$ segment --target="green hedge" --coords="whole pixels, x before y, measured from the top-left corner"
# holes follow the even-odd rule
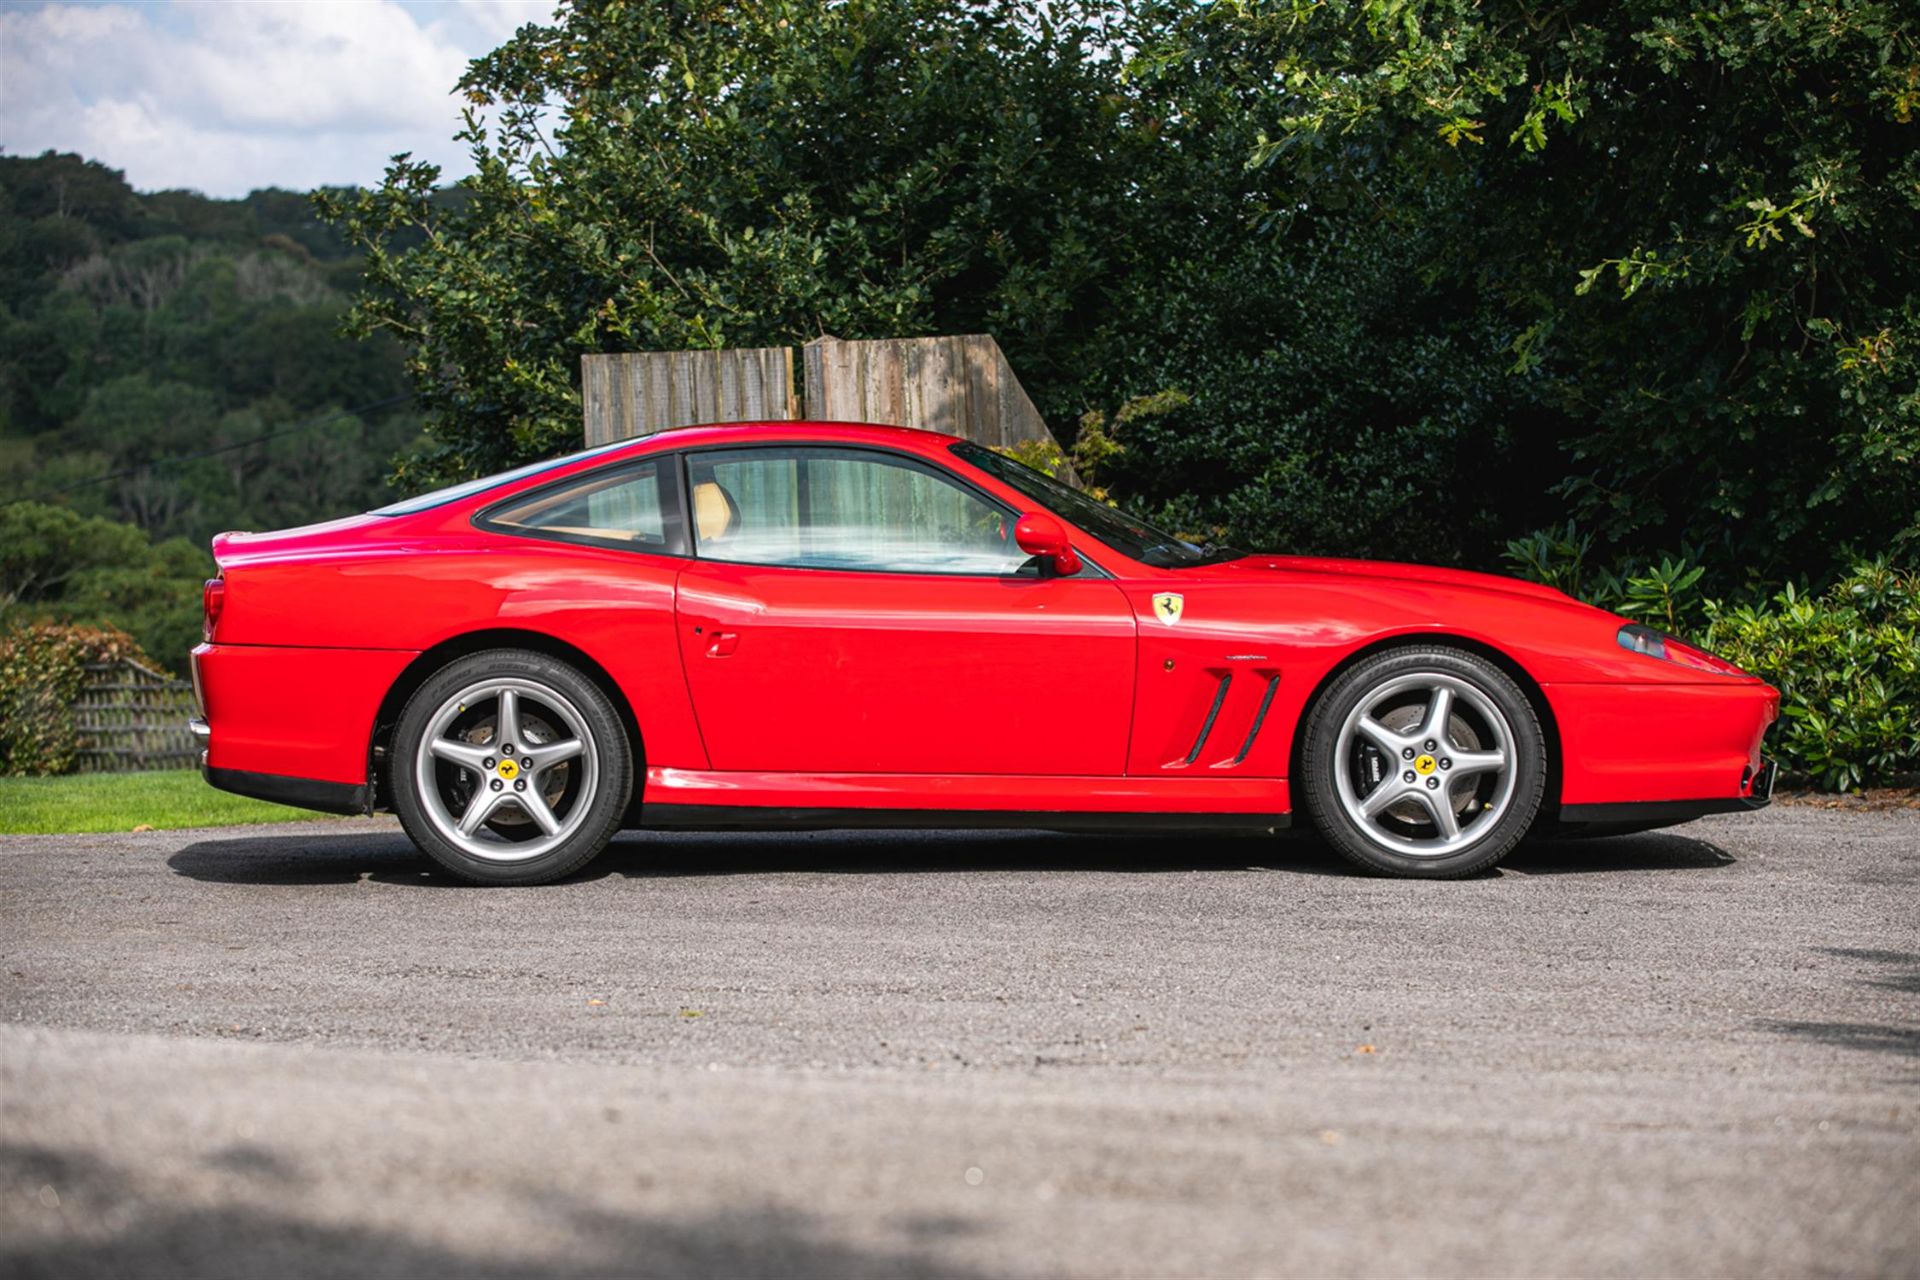
[[[137,643],[124,632],[108,628],[38,623],[12,626],[0,635],[0,775],[46,775],[70,772],[77,758],[78,737],[72,707],[85,682],[87,664],[130,659],[152,665]]]
[[[1850,790],[1920,772],[1920,576],[1872,562],[1858,567],[1824,593],[1810,596],[1790,586],[1762,604],[1730,606],[1711,600],[1702,605],[1709,621],[1700,636],[1704,646],[1782,688],[1784,722],[1776,732],[1773,749],[1786,769],[1804,774],[1825,790]]]

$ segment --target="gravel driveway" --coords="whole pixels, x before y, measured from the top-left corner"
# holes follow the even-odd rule
[[[1532,847],[1492,877],[1441,884],[1362,879],[1309,839],[1196,842],[981,833],[626,837],[581,880],[535,890],[465,890],[428,871],[389,821],[0,841],[0,1275],[158,1274],[895,1276],[1446,1273],[1920,1275],[1920,814],[1777,810],[1631,838]]]

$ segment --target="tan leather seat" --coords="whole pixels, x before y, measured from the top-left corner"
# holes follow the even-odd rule
[[[696,530],[701,543],[711,543],[723,540],[738,529],[739,521],[739,509],[733,498],[721,485],[713,481],[702,481],[691,486]]]
[[[611,528],[553,525],[537,526],[544,532],[613,540],[636,541],[642,540],[642,534],[637,531]]]

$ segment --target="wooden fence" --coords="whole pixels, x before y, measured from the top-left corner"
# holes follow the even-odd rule
[[[187,726],[194,706],[190,684],[131,661],[87,666],[87,681],[72,709],[79,742],[77,769],[81,772],[105,772],[188,767],[198,765],[199,748]]]
[[[590,446],[700,423],[791,420],[854,421],[914,427],[957,435],[997,449],[1028,442],[1058,445],[992,336],[977,334],[852,342],[823,336],[804,347],[804,404],[795,383],[793,352],[788,348],[601,354],[583,356],[582,377],[586,443]]]
[[[827,421],[852,421],[904,426],[958,435],[993,448],[1028,442],[1053,442],[1052,434],[1017,379],[993,336],[977,334],[912,339],[847,341],[825,336],[806,345],[804,358],[807,417]]]
[[[676,427],[708,423],[794,419],[798,414],[791,348],[732,349],[586,355],[582,364],[585,439],[588,446],[651,434]]]

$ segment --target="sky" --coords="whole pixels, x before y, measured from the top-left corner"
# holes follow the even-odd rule
[[[121,170],[138,190],[187,188],[226,198],[267,186],[301,189],[338,184],[378,184],[390,155],[404,151],[444,165],[447,180],[469,172],[464,146],[453,142],[461,105],[451,91],[469,60],[495,48],[523,23],[547,21],[556,0],[157,0],[99,3],[0,0],[0,153],[29,156],[49,149],[75,152]]]

